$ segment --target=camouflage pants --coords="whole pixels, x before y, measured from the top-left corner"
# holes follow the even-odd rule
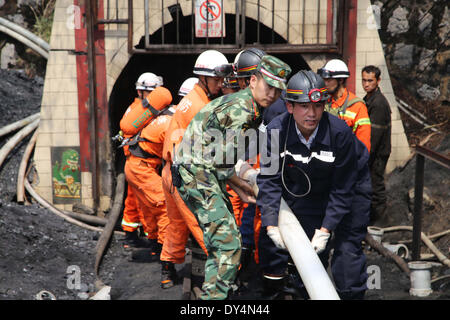
[[[227,298],[232,285],[236,278],[240,262],[241,250],[241,236],[233,213],[231,204],[224,190],[225,186],[220,183],[211,176],[206,180],[200,181],[191,175],[191,179],[183,179],[183,183],[178,189],[180,195],[186,204],[196,217],[203,232],[204,242],[208,252],[208,256],[205,266],[205,279],[203,285],[203,293],[201,297],[202,300],[222,300]]]
[[[205,266],[205,278],[202,289],[203,289],[202,300],[221,300],[226,299],[236,278],[237,273],[240,261],[241,251],[241,236],[234,217],[231,213],[227,213],[223,218],[202,226],[204,234],[204,241],[209,254]]]

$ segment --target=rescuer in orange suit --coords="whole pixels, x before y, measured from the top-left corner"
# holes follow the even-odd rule
[[[157,243],[157,227],[156,222],[153,216],[149,216],[146,220],[143,213],[139,209],[136,197],[130,185],[128,183],[127,192],[127,196],[124,203],[123,218],[121,224],[122,228],[125,232],[125,237],[123,241],[124,248],[151,248]],[[142,100],[146,98],[154,89],[163,85],[163,78],[150,72],[146,72],[140,75],[136,83],[136,88],[138,96],[128,108],[127,111],[134,109],[138,105],[142,104]],[[138,229],[142,226],[147,241],[138,235]],[[124,145],[123,148],[124,153],[127,158],[130,154],[128,145]],[[124,136],[124,138],[132,138],[129,134]],[[123,125],[120,130],[124,130]]]
[[[371,124],[367,108],[363,99],[360,99],[346,88],[346,81],[350,74],[347,65],[342,60],[336,59],[332,59],[326,63],[324,67],[318,70],[317,73],[324,79],[326,88],[331,96],[331,99],[325,104],[325,111],[326,111],[338,117],[346,122],[348,126],[352,128],[353,132],[360,141],[364,143],[370,154],[371,146]]]
[[[144,214],[144,218],[147,224],[156,221],[158,231],[157,234],[157,243],[150,255],[159,255],[167,233],[167,227],[169,222],[164,194],[162,188],[162,179],[160,173],[162,165],[162,151],[165,134],[171,119],[172,112],[168,107],[149,122],[133,139],[129,146],[130,155],[128,157],[125,166],[125,173],[127,181],[136,197],[140,209]],[[152,262],[154,257],[148,257]]]
[[[161,288],[171,288],[177,281],[177,276],[174,264],[179,264],[184,262],[186,243],[191,232],[200,247],[207,253],[203,239],[203,234],[194,215],[185,204],[172,182],[171,169],[174,153],[182,139],[184,133],[192,118],[208,103],[220,95],[226,67],[231,67],[223,54],[215,50],[208,50],[201,53],[196,60],[193,72],[199,80],[192,89],[180,102],[176,107],[164,141],[163,156],[165,163],[162,173],[163,187],[170,221],[167,232],[170,236],[166,237],[160,257],[162,266],[161,283]]]

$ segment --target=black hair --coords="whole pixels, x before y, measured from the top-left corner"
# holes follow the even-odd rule
[[[369,66],[365,66],[362,70],[362,72],[370,73],[374,73],[377,80],[379,80],[381,73],[380,69],[377,67],[373,65],[367,65]]]

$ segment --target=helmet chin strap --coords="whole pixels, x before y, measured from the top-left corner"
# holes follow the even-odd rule
[[[333,91],[329,90],[328,91],[329,94],[334,96],[334,95],[338,93],[341,88],[343,87],[343,83],[337,79],[338,86],[337,84],[336,88]]]
[[[207,96],[210,100],[212,100],[218,97],[218,95],[213,95],[210,91],[208,84],[208,77],[206,76],[202,77],[199,78],[201,79],[199,79],[203,86],[206,90]],[[204,79],[205,81],[202,80]]]

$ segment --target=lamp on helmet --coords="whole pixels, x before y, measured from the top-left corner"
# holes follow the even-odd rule
[[[287,85],[285,100],[292,102],[305,103],[311,102],[316,103],[322,101],[326,101],[329,97],[324,81],[319,75],[311,71],[302,70],[293,76],[292,76]]]

